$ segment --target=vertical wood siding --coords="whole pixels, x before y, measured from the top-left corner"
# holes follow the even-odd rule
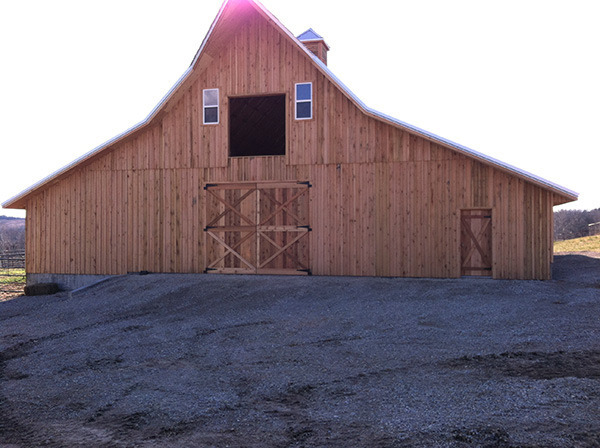
[[[205,269],[204,244],[205,183],[274,180],[311,181],[310,212],[312,230],[310,248],[311,268],[314,274],[425,277],[460,277],[460,209],[492,208],[493,275],[497,278],[551,278],[553,193],[365,115],[317,70],[309,58],[285,39],[279,31],[255,13],[229,31],[230,41],[212,49],[209,42],[194,74],[153,123],[127,140],[116,144],[27,201],[27,270],[31,273],[90,274],[120,274],[145,270],[156,272],[201,272]],[[228,158],[228,96],[280,93],[287,95],[287,148],[285,156],[241,158]],[[294,121],[294,83],[313,82],[314,120]],[[202,89],[220,88],[220,125],[202,125]]]

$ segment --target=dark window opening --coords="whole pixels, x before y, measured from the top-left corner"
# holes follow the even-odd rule
[[[207,124],[218,124],[218,107],[205,107],[204,112],[204,123]]]
[[[286,95],[276,95],[268,96],[229,98],[229,109],[230,157],[256,156],[285,155],[286,139]]]

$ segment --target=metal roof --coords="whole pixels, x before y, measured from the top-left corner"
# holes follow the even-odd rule
[[[301,41],[316,40],[323,40],[323,37],[321,36],[317,33],[311,28],[308,29],[308,30],[298,36],[297,35],[297,39]]]
[[[301,43],[300,37],[308,33],[312,33],[322,39],[312,28],[296,37],[265,7],[257,0],[247,0],[259,8],[259,12],[271,20],[315,62],[319,69],[365,112],[373,116],[385,121],[407,129],[413,132],[482,161],[501,168],[554,190],[575,200],[577,199],[578,193],[516,167],[414,126],[368,107],[342,82],[331,71],[322,61]],[[193,71],[193,69],[224,10],[231,0],[225,0],[220,9],[190,66],[175,84],[143,121],[88,152],[67,165],[44,178],[2,204],[5,208],[78,165],[94,156],[109,146],[114,144],[147,125],[158,113]]]
[[[344,92],[364,111],[369,114],[390,123],[400,126],[441,144],[473,157],[479,160],[498,167],[550,188],[557,192],[570,197],[575,201],[578,197],[578,193],[574,191],[504,162],[449,140],[390,116],[369,107],[359,98],[330,70],[328,66],[309,50],[300,42],[299,37],[311,31],[314,32],[311,28],[297,38],[269,11],[257,0],[250,0],[260,7],[264,14],[272,20],[292,39],[299,43],[299,47],[309,56],[327,77],[331,80]]]
[[[363,109],[367,112],[384,120],[395,124],[440,143],[445,146],[448,146],[470,156],[485,162],[492,164],[519,175],[556,190],[564,194],[577,198],[578,193],[538,176],[499,160],[469,148],[425,130],[375,110],[369,107],[365,104],[345,85],[337,78],[323,62],[311,53],[310,55],[316,64],[320,65],[322,70],[326,71],[347,94]]]
[[[21,199],[35,190],[48,183],[83,162],[91,158],[110,146],[148,125],[193,71],[194,66],[206,44],[225,8],[225,7],[230,0],[225,0],[220,9],[193,60],[188,68],[173,86],[165,95],[148,115],[145,119],[121,133],[84,154],[73,161],[52,173],[1,204],[4,209],[11,204]]]

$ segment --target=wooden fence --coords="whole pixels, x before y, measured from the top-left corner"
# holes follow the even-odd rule
[[[8,271],[25,269],[25,253],[24,249],[19,251],[12,251],[0,252],[0,274],[4,275],[3,272]]]

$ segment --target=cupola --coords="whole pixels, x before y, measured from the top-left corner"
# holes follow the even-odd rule
[[[324,38],[318,34],[311,28],[301,34],[296,38],[301,42],[327,66],[327,54],[330,48],[329,47],[324,40]]]

